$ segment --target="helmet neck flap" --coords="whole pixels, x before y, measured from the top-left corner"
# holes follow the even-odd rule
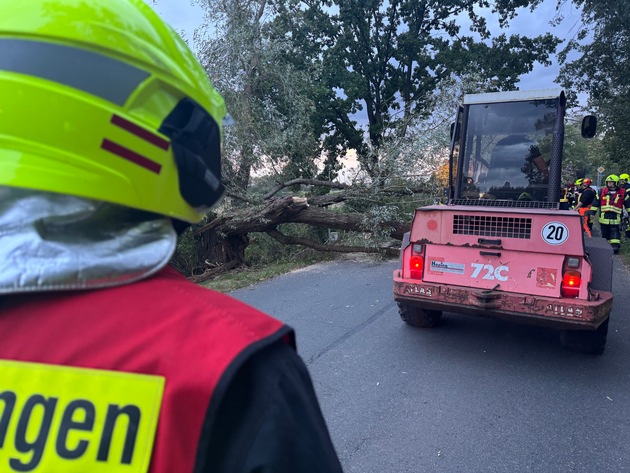
[[[140,280],[158,271],[166,265],[175,251],[177,237],[169,218],[108,203],[59,194],[0,186],[0,294],[61,290],[92,289],[116,286]]]

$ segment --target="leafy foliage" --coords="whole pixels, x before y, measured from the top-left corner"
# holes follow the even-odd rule
[[[325,137],[324,149],[330,162],[344,155],[348,149],[354,149],[363,168],[371,177],[378,178],[387,164],[381,162],[379,150],[388,139],[405,134],[411,119],[421,120],[429,116],[434,108],[438,91],[446,81],[481,74],[488,86],[484,91],[514,88],[520,74],[531,71],[534,61],[549,63],[549,54],[555,50],[559,40],[548,34],[534,38],[498,36],[487,43],[475,38],[489,38],[486,21],[477,11],[477,7],[492,6],[502,25],[506,25],[517,7],[539,4],[540,0],[529,1],[521,0],[479,1],[445,0],[438,2],[426,0],[290,0],[277,2],[278,16],[273,19],[275,38],[290,40],[294,48],[294,56],[304,63],[321,63],[323,84],[327,92],[320,97],[323,101],[319,119],[324,121]],[[462,36],[457,18],[464,14],[470,18],[474,35]],[[361,123],[359,112],[367,118]]]
[[[293,47],[286,41],[271,41],[266,32],[266,26],[273,12],[270,2],[263,0],[197,0],[207,14],[208,25],[195,33],[195,41],[202,60],[212,81],[224,96],[233,124],[226,128],[224,149],[226,177],[229,185],[242,192],[248,189],[252,172],[263,167],[275,169],[278,174],[289,178],[314,176],[315,171],[313,157],[318,154],[320,132],[311,119],[315,111],[315,103],[310,96],[313,77],[317,76],[317,70],[297,69],[285,59],[286,52]]]
[[[606,169],[613,169],[614,165],[605,157],[603,152],[602,141],[598,139],[590,140],[586,140],[581,137],[580,128],[580,118],[570,118],[571,125],[566,126],[565,131],[562,183],[573,183],[579,177],[590,177],[597,186],[597,168],[602,166]]]
[[[559,79],[565,87],[589,94],[590,98],[589,105],[597,112],[602,133],[602,144],[604,156],[600,161],[613,163],[609,169],[619,168],[619,172],[628,172],[630,161],[627,157],[627,145],[630,141],[630,3],[625,1],[607,0],[573,0],[574,5],[582,9],[582,23],[576,35],[560,53],[559,58],[563,64]],[[572,55],[577,55],[576,59],[569,59]]]
[[[281,182],[342,179],[352,185],[341,198],[330,186],[281,188],[283,194],[300,192],[310,206],[320,206],[323,212],[343,201],[336,210],[351,214],[345,223],[350,226],[356,223],[355,217],[360,213],[362,227],[376,246],[387,242],[394,224],[410,220],[413,208],[440,199],[444,188],[444,169],[449,147],[448,125],[464,93],[515,89],[519,75],[531,71],[535,61],[547,64],[559,40],[548,33],[532,38],[502,35],[491,37],[485,17],[488,7],[502,26],[506,26],[520,7],[534,8],[541,0],[192,0],[203,7],[207,23],[195,33],[195,45],[209,75],[225,99],[234,124],[225,130],[224,171],[230,194],[256,205],[271,198],[266,190]],[[189,244],[188,252],[197,259],[197,269],[205,263],[208,248],[200,252],[194,245],[211,245],[209,239]],[[357,170],[340,175],[341,162],[356,159]],[[292,227],[280,225],[294,242],[303,237]],[[249,238],[246,233],[235,240],[239,251],[249,245]],[[311,230],[308,237],[321,243],[321,235]],[[258,178],[262,170],[274,174],[270,179]],[[283,240],[275,228],[262,230]],[[471,22],[466,32],[461,25],[463,17]],[[234,199],[223,205],[234,213]],[[312,212],[321,224],[321,214]],[[255,252],[248,255],[256,260]]]

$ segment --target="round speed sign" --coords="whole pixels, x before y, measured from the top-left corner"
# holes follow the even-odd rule
[[[549,222],[543,227],[542,232],[542,237],[544,241],[548,244],[553,245],[559,245],[563,243],[568,239],[569,233],[568,227],[564,224],[560,222]]]

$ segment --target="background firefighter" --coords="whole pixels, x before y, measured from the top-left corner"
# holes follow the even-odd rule
[[[576,187],[575,183],[571,182],[566,182],[562,190],[562,195],[561,202],[565,202],[568,208],[575,208],[575,197]]]
[[[580,194],[582,190],[581,183],[582,185],[583,178],[578,178],[575,182],[574,184],[572,197],[572,201],[571,208],[575,208],[576,205],[579,200]]]
[[[628,213],[627,208],[630,208],[630,181],[629,183],[630,175],[626,173],[619,174],[619,181],[618,183],[619,187],[625,189],[625,201],[624,210],[622,216],[621,230],[625,233],[625,238],[630,238],[630,229]]]
[[[593,223],[591,217],[593,210],[591,210],[593,204],[597,199],[597,192],[591,187],[592,181],[590,178],[583,178],[581,181],[580,188],[581,188],[575,208],[580,214],[582,218],[583,231],[589,236],[592,236],[592,227]]]
[[[599,223],[601,228],[602,236],[609,241],[613,249],[614,253],[618,253],[621,245],[620,243],[621,221],[623,210],[627,209],[628,201],[626,201],[626,190],[618,186],[619,177],[616,175],[608,175],[605,180],[606,186],[601,190],[598,202],[593,204],[592,209],[599,209]]]

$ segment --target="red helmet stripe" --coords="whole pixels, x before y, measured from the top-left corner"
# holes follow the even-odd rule
[[[105,138],[101,144],[101,148],[138,165],[154,173],[159,174],[162,166],[146,157],[139,154],[119,144],[113,142]]]
[[[170,148],[170,142],[151,132],[117,115],[113,115],[111,119],[112,124],[129,132],[154,145],[166,151]]]

